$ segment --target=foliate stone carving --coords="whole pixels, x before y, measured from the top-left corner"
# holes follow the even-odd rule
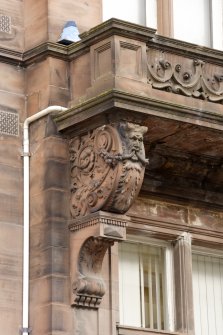
[[[98,308],[98,307],[105,292],[106,287],[103,279],[101,276],[101,272],[102,262],[104,258],[105,254],[109,247],[113,245],[113,240],[91,237],[85,241],[80,250],[78,262],[78,273],[77,280],[73,284],[73,292],[75,296],[73,305],[78,306],[92,308]]]
[[[152,85],[153,88],[161,89],[175,93],[211,101],[214,102],[218,102],[222,103],[223,99],[223,69],[210,64],[206,64],[202,61],[197,59],[191,59],[181,58],[179,63],[179,58],[168,55],[166,58],[164,54],[154,54],[154,50],[152,53],[148,52],[148,83]]]
[[[115,125],[106,125],[98,128],[83,136],[75,138],[70,141],[71,181],[71,214],[74,219],[81,216],[101,210],[120,213],[124,213],[128,210],[139,191],[143,180],[145,166],[148,162],[145,158],[143,142],[143,135],[147,130],[147,128],[134,124],[126,122],[122,122]]]

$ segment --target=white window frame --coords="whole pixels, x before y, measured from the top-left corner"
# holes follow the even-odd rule
[[[134,236],[127,236],[126,242],[121,242],[124,243],[142,244],[144,245],[160,247],[164,248],[164,263],[165,261],[164,268],[165,266],[164,272],[165,276],[164,281],[164,292],[165,300],[164,298],[165,308],[165,331],[173,332],[175,329],[175,307],[174,284],[174,280],[173,257],[173,249],[171,243],[166,241],[150,238],[145,238],[141,236],[137,236],[137,238]],[[143,328],[145,323],[144,308],[142,308],[143,304],[143,301],[141,301],[142,324],[141,327]],[[127,326],[129,325],[124,325]]]

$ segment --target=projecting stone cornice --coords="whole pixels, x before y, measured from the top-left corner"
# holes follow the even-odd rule
[[[210,62],[219,65],[223,65],[223,52],[215,49],[205,47],[166,37],[157,35],[155,29],[150,28],[113,18],[81,34],[81,41],[66,46],[53,42],[46,42],[23,52],[12,50],[8,48],[0,47],[0,62],[3,62],[18,66],[25,67],[35,62],[39,62],[48,57],[53,57],[65,60],[66,61],[70,61],[89,51],[90,46],[102,40],[115,35],[136,40],[145,42],[148,47],[170,52],[179,55],[187,56],[189,58],[198,58],[206,62]]]
[[[71,129],[78,133],[87,126],[84,122],[88,122],[88,126],[91,127],[88,120],[101,115],[101,121],[103,124],[103,114],[106,119],[108,117],[115,118],[114,111],[118,111],[118,115],[115,115],[120,119],[127,119],[133,121],[136,117],[140,123],[145,117],[154,116],[194,124],[203,127],[212,128],[216,130],[223,130],[223,124],[222,105],[214,104],[207,102],[202,102],[205,106],[201,113],[200,109],[193,106],[191,97],[186,99],[184,104],[176,103],[166,100],[153,97],[147,97],[113,89],[80,103],[64,112],[57,114],[54,118],[57,124],[59,130],[69,135]],[[96,118],[93,122],[99,122]]]
[[[135,38],[139,40],[144,40],[145,42],[153,38],[156,30],[149,28],[141,26],[120,20],[115,19],[111,19],[103,23],[80,35],[82,41],[66,46],[62,45],[58,43],[50,42],[46,42],[39,45],[33,48],[23,52],[16,51],[6,48],[0,47],[0,62],[3,62],[22,67],[26,67],[34,62],[41,61],[47,57],[53,57],[69,61],[77,57],[81,54],[86,53],[91,45],[103,39],[113,35],[117,35],[125,37]]]

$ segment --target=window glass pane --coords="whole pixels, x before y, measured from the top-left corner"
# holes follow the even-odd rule
[[[195,335],[221,335],[223,330],[223,258],[212,255],[193,254],[193,292],[194,304],[195,326]]]
[[[222,50],[223,48],[223,0],[215,0],[211,2],[212,16],[212,38],[213,48],[219,49]]]
[[[141,244],[125,243],[120,244],[120,250],[119,254],[120,264],[119,270],[120,274],[120,287],[119,291],[120,299],[120,323],[124,325],[143,327],[154,329],[163,330],[165,329],[165,312],[164,286],[164,247],[151,246]]]
[[[157,29],[157,0],[146,0],[146,26],[147,26],[151,28]]]
[[[189,0],[185,1],[179,0],[173,0],[173,18],[174,34],[174,38],[186,41],[200,45],[211,46],[211,21],[210,4],[210,0]]]
[[[144,25],[146,25],[146,10],[145,12],[146,4],[146,0],[130,0],[132,1],[126,0],[103,0],[103,21],[113,17],[134,23]]]
[[[119,294],[120,300],[120,316],[121,324],[132,326],[141,326],[141,311],[140,288],[140,280],[139,263],[140,265],[139,256],[138,245],[122,243],[120,247],[119,254],[120,263],[119,272],[119,276],[120,290]]]

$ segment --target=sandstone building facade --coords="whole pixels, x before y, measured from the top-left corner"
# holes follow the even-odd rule
[[[220,335],[223,330],[223,174],[222,170],[223,148],[223,92],[222,11],[222,1],[199,1],[199,12],[192,10],[191,26],[195,21],[200,28],[199,18],[204,18],[204,39],[195,41],[190,33],[189,42],[183,41],[185,31],[178,32],[179,14],[189,28],[191,19],[185,20],[186,12],[176,7],[176,0],[139,1],[114,1],[113,5],[107,0],[2,0],[0,11],[0,282],[0,330],[2,334],[63,335],[114,335],[171,334]],[[74,19],[80,32],[80,41],[66,45],[57,43],[65,23]],[[216,20],[210,20],[214,12]]]

